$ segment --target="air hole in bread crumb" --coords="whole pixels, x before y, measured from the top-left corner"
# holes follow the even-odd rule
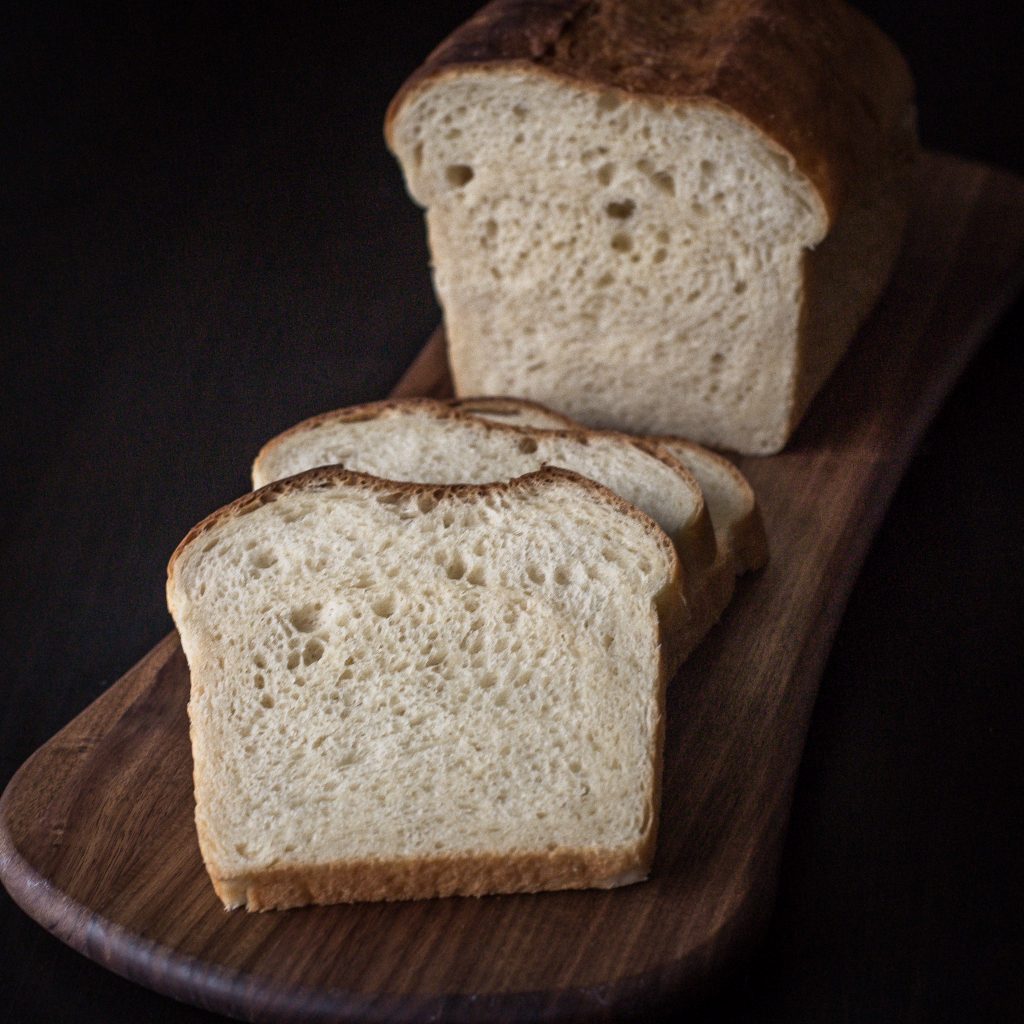
[[[734,285],[733,289],[735,294],[743,294],[747,289],[747,282],[743,280],[738,280]]]
[[[261,697],[260,704],[265,708],[272,708],[274,705],[274,699],[269,694],[265,694]]]
[[[485,574],[482,566],[476,565],[466,576],[467,582],[474,585],[481,586],[485,585]]]
[[[607,204],[605,208],[607,215],[614,219],[628,219],[635,212],[636,206],[634,201],[628,199],[621,201],[612,201]]]
[[[567,585],[570,581],[570,576],[568,570],[563,567],[559,567],[555,569],[554,578],[555,582],[560,585]]]
[[[294,629],[301,633],[310,633],[317,629],[320,619],[320,605],[311,603],[292,610],[289,620]]]
[[[605,272],[596,282],[596,287],[601,288],[607,287],[614,283],[615,278],[613,274],[609,272]]]
[[[446,571],[448,578],[455,580],[460,579],[465,575],[466,569],[465,563],[460,555],[456,553],[449,562]]]
[[[617,109],[621,104],[622,100],[616,93],[606,92],[599,97],[597,103],[597,108],[599,112],[604,113],[611,112]]]
[[[596,175],[597,179],[602,185],[607,186],[611,184],[614,179],[615,173],[615,163],[605,163],[597,170]]]
[[[523,437],[519,442],[519,451],[525,454],[530,454],[535,453],[538,449],[538,443],[534,438],[528,437]]]
[[[520,104],[516,104],[512,109],[512,113],[517,119],[522,120],[526,118],[528,114],[528,109]]]
[[[479,683],[480,687],[485,690],[491,689],[497,682],[497,674],[493,672],[487,672],[480,678]]]
[[[257,689],[263,689],[265,685],[265,677],[261,674],[256,674],[254,677],[254,684]]]
[[[659,248],[654,252],[652,259],[652,263],[659,264],[664,262],[667,257],[667,250],[664,248]]]
[[[536,584],[543,584],[545,580],[545,574],[536,566],[531,564],[526,567],[526,572],[529,579]]]
[[[319,640],[314,638],[308,641],[304,648],[302,658],[303,664],[308,666],[317,662],[321,659],[324,653],[324,644]]]
[[[298,667],[300,660],[300,655],[298,651],[293,651],[289,653],[287,661],[287,667],[289,670],[293,670]]]
[[[377,598],[372,602],[371,607],[372,611],[379,616],[384,618],[388,618],[393,615],[396,607],[393,595],[388,594]]]
[[[254,655],[253,662],[256,667],[261,669],[266,668],[267,663],[265,658],[262,654],[256,653],[258,654]]]
[[[459,188],[463,187],[471,181],[474,176],[474,171],[469,165],[459,164],[447,166],[445,173],[445,177],[449,184]]]
[[[240,843],[235,845],[235,851],[241,856],[246,858],[250,855],[247,847],[244,843]]]
[[[676,192],[675,182],[673,176],[669,173],[665,171],[660,171],[653,174],[651,179],[655,186],[670,196],[674,196]]]
[[[425,514],[433,510],[436,506],[438,502],[437,498],[431,493],[421,493],[417,495],[417,505],[420,511]]]
[[[611,245],[612,249],[618,252],[627,252],[631,250],[633,246],[633,240],[630,234],[623,232],[618,232],[611,238]]]

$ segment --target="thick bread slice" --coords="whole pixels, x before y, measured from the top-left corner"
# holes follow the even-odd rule
[[[744,476],[729,459],[692,441],[672,436],[656,436],[645,439],[664,448],[690,471],[700,486],[715,535],[719,554],[730,561],[736,574],[759,569],[766,563],[768,554],[767,540],[761,515],[753,490]],[[578,429],[581,425],[537,402],[504,396],[475,396],[449,400],[452,407],[472,415],[513,425],[547,429]]]
[[[660,636],[680,619],[680,566],[672,543],[651,519],[606,489],[563,470],[548,468],[507,483],[445,487],[391,482],[330,466],[280,481],[226,506],[191,531],[169,561],[167,596],[192,674],[190,713],[199,842],[213,885],[226,906],[255,910],[304,904],[623,885],[646,877],[653,855],[659,799],[666,663]]]
[[[406,399],[374,403],[338,410],[308,419],[266,443],[252,466],[254,487],[321,465],[336,465],[388,479],[426,483],[480,483],[511,479],[549,465],[564,467],[604,485],[651,516],[675,542],[681,558],[691,611],[686,635],[680,638],[680,657],[685,657],[718,617],[705,598],[705,579],[717,556],[713,530],[698,483],[688,471],[670,455],[641,440],[609,432],[571,430],[556,431],[518,428],[491,422],[451,409],[446,403],[427,399]]]
[[[779,450],[881,292],[899,249],[916,146],[911,78],[894,45],[859,13],[840,0],[551,0],[496,0],[454,33],[403,86],[389,109],[386,131],[414,199],[426,208],[435,284],[444,312],[457,394],[515,394],[543,402],[589,425],[646,433],[669,433],[752,454]]]

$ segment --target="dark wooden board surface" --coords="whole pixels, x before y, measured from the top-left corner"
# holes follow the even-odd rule
[[[1024,233],[1024,185],[1009,176],[950,158],[929,156],[921,168],[915,215],[897,274],[879,308],[786,453],[742,463],[763,502],[774,557],[766,571],[740,585],[733,607],[671,687],[662,834],[652,881],[626,890],[328,908],[256,916],[223,913],[206,880],[194,841],[186,718],[187,668],[172,635],[28,761],[8,786],[0,806],[0,876],[19,904],[54,934],[107,967],[178,998],[251,1019],[421,1018],[474,1019],[592,1016],[643,1007],[697,986],[756,935],[770,906],[781,838],[820,671],[852,582],[890,496],[925,426],[988,327],[1019,285]],[[443,357],[436,338],[399,386],[400,393],[434,393],[445,388]]]

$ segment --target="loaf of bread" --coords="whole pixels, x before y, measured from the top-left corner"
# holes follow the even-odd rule
[[[597,484],[552,467],[507,483],[445,487],[392,482],[328,467],[274,483],[219,510],[190,532],[169,561],[167,597],[191,671],[190,715],[199,842],[214,887],[226,906],[260,910],[305,904],[624,885],[645,878],[653,856],[659,800],[666,669],[663,634],[680,616],[680,565],[671,541],[650,518]]]
[[[717,620],[732,595],[734,576],[730,565],[726,573],[718,555],[714,533],[699,485],[685,467],[662,449],[634,438],[609,432],[518,428],[491,422],[451,409],[447,403],[425,399],[404,399],[349,407],[310,418],[286,431],[263,446],[253,466],[254,487],[319,466],[334,465],[396,481],[443,484],[506,481],[549,465],[568,469],[609,488],[653,518],[675,543],[683,565],[683,585],[688,614],[683,630],[671,637],[675,666],[682,662]]]
[[[453,378],[459,394],[515,394],[539,401],[588,425],[642,433],[673,434],[747,453],[778,452],[877,299],[897,256],[916,146],[911,76],[896,49],[876,27],[841,0],[495,0],[446,40],[400,90],[387,113],[387,135],[412,195],[426,210],[435,286],[444,310]]]

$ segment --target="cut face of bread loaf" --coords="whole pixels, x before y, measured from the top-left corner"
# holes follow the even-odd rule
[[[658,806],[665,678],[661,631],[681,615],[678,558],[668,538],[649,518],[605,489],[562,470],[548,469],[506,484],[445,487],[399,484],[330,467],[267,486],[210,516],[184,539],[169,565],[168,600],[189,662],[197,826],[203,858],[224,905],[254,910],[318,903],[622,885],[645,877],[653,854]]]
[[[498,0],[449,38],[398,94],[388,114],[388,136],[412,195],[426,210],[435,286],[442,303],[457,394],[515,394],[540,401],[589,425],[645,433],[669,433],[752,454],[777,451],[838,359],[890,274],[902,232],[914,139],[911,82],[898,52],[864,17],[836,0],[713,0],[709,3],[625,0],[539,4]]]

